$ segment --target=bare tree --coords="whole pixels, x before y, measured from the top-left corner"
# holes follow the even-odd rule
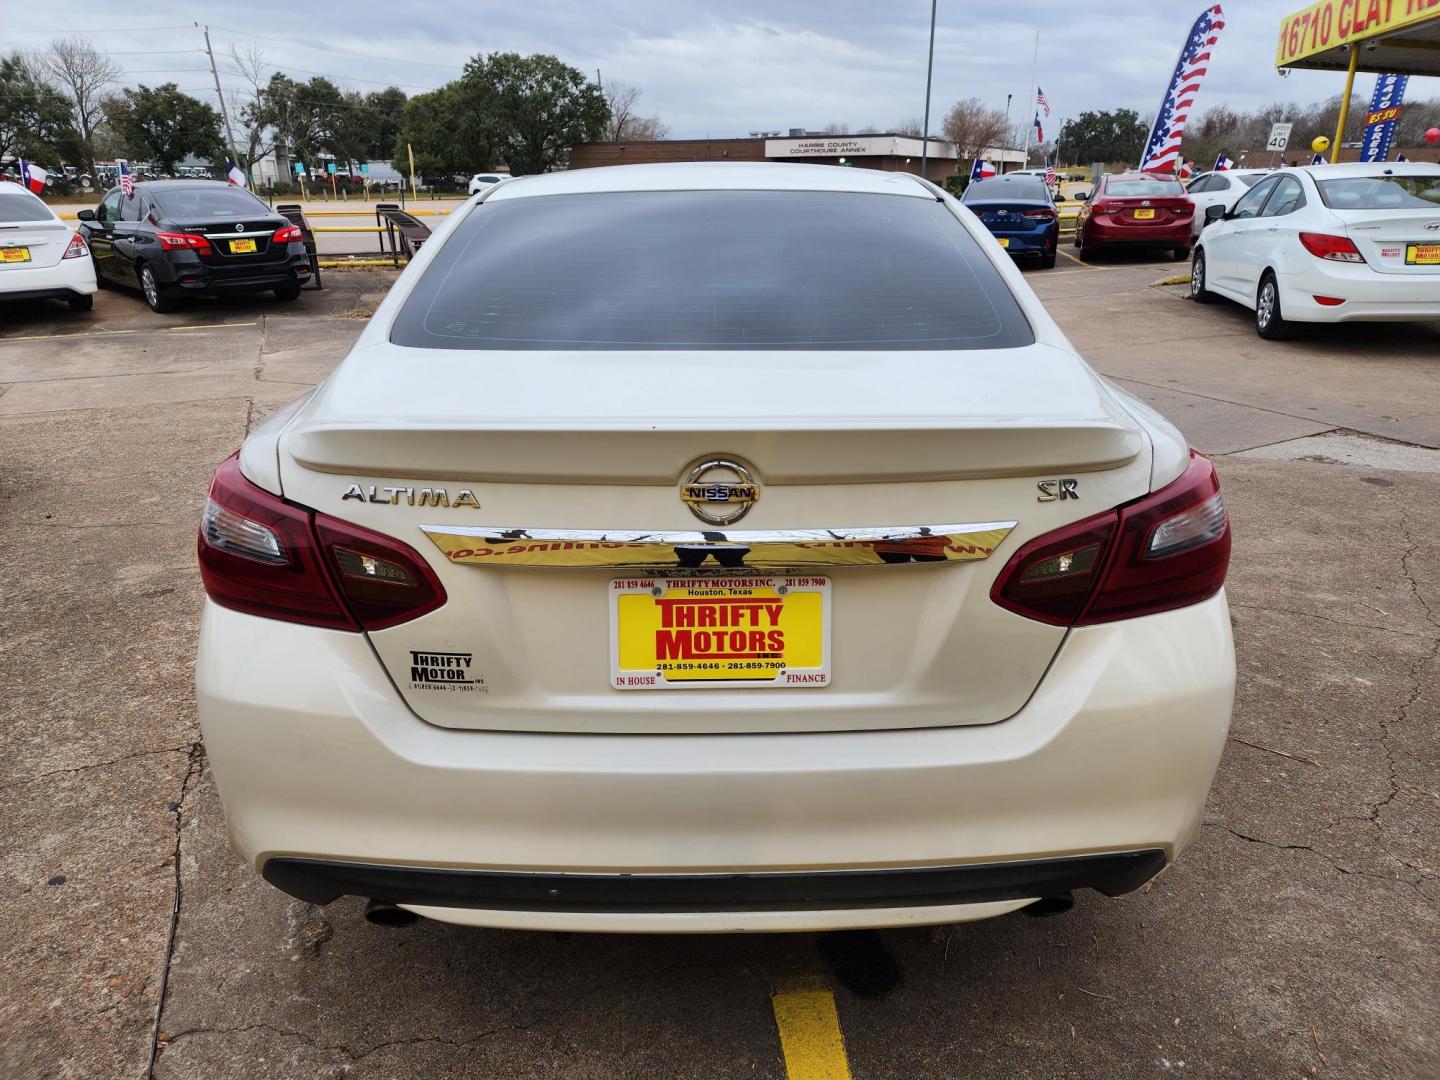
[[[48,49],[36,58],[37,63],[70,100],[74,113],[75,125],[81,136],[81,145],[86,171],[94,174],[94,148],[96,129],[104,120],[104,101],[123,73],[120,65],[96,49],[89,41],[78,38],[52,40]]]
[[[829,136],[843,136],[850,135],[852,132],[850,125],[840,122],[830,122],[820,129],[820,133]]]
[[[912,117],[898,123],[894,128],[894,133],[918,138],[924,136],[923,125],[923,117]]]
[[[248,173],[252,171],[256,163],[276,147],[275,133],[266,116],[262,99],[271,66],[266,61],[264,51],[256,45],[239,46],[232,44],[229,50],[229,73],[238,80],[239,85],[231,87],[229,92],[240,145],[236,150],[245,157],[240,166]]]
[[[656,141],[663,139],[669,134],[669,128],[656,116],[639,116],[636,110],[642,92],[639,88],[617,81],[611,81],[604,86],[604,94],[610,110],[610,117],[604,132],[605,140],[615,142],[628,141],[633,142]]]
[[[977,158],[988,148],[999,145],[1006,139],[1006,119],[1003,111],[987,106],[980,98],[968,98],[957,102],[950,108],[941,124],[942,134],[956,146],[958,163],[962,165]]]

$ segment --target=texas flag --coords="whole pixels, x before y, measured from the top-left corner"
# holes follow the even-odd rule
[[[1313,166],[1316,165],[1320,165],[1324,163],[1324,159],[1323,155],[1319,153],[1315,153],[1310,164]]]
[[[39,166],[21,159],[19,163],[21,180],[23,184],[36,194],[41,194],[45,187],[48,176],[48,172]]]
[[[1222,153],[1218,155],[1212,171],[1225,171],[1235,167],[1235,162]]]
[[[994,165],[982,159],[975,159],[970,176],[971,181],[992,177],[996,175],[996,169]]]
[[[242,187],[246,187],[247,183],[245,175],[241,169],[233,163],[227,160],[227,179],[229,184]]]

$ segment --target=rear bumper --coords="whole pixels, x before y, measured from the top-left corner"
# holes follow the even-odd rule
[[[18,301],[48,299],[67,299],[94,294],[97,288],[93,264],[89,257],[60,260],[56,265],[45,267],[13,266],[0,271],[0,301]]]
[[[1365,266],[1340,264],[1310,258],[1301,271],[1287,274],[1282,267],[1277,275],[1282,311],[1287,320],[1304,322],[1333,323],[1352,321],[1407,321],[1440,320],[1440,275],[1381,274]],[[1317,295],[1345,299],[1341,305],[1322,305],[1313,298]]]
[[[311,266],[301,244],[292,244],[285,259],[232,266],[218,266],[202,262],[196,255],[186,252],[173,259],[156,262],[157,277],[163,285],[176,287],[187,292],[255,291],[290,286],[307,282],[311,274]]]
[[[1124,245],[1189,246],[1192,242],[1192,220],[1188,218],[1181,221],[1152,226],[1132,225],[1118,225],[1092,219],[1086,224],[1085,243],[1093,246],[1099,244],[1119,246]]]
[[[431,917],[491,926],[638,931],[790,930],[958,921],[1002,913],[1061,888],[1056,879],[1006,879],[1023,862],[1073,872],[1075,856],[1173,858],[1196,831],[1227,731],[1234,689],[1234,658],[1224,594],[1201,604],[1148,618],[1072,631],[1031,702],[1008,721],[981,727],[775,735],[582,735],[457,731],[426,725],[406,709],[361,635],[312,629],[239,614],[207,603],[197,667],[200,715],[207,751],[225,807],[233,846],[275,883],[315,898],[373,887]],[[555,889],[555,881],[539,875],[597,875],[628,897],[605,903],[593,892],[568,893],[563,909],[516,906],[514,890]],[[784,887],[759,906],[734,903],[737,874],[753,890],[759,875],[780,875]],[[637,898],[641,874],[689,879],[684,896]],[[813,887],[859,871],[876,871],[863,895],[819,895]],[[1079,886],[1121,882],[1099,873]],[[730,881],[705,900],[715,875]],[[476,875],[440,881],[455,870]]]

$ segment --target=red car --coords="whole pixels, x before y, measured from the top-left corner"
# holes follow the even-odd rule
[[[1192,236],[1193,201],[1185,194],[1183,186],[1173,175],[1135,172],[1103,176],[1077,219],[1074,243],[1083,260],[1101,248],[1146,245],[1169,248],[1176,260],[1189,259]]]

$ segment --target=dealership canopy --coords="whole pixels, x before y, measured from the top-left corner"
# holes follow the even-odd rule
[[[1283,18],[1276,53],[1276,68],[1329,70],[1440,76],[1440,0],[1321,0]]]

